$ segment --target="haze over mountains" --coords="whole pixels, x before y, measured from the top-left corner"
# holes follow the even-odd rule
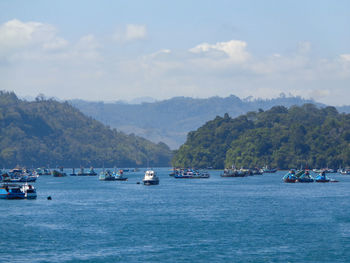
[[[233,95],[224,98],[220,97],[213,97],[204,99],[200,99],[185,97],[175,97],[167,100],[151,102],[144,102],[140,104],[135,104],[120,102],[109,103],[105,102],[92,102],[80,100],[73,100],[69,102],[87,115],[92,117],[118,130],[129,134],[133,133],[157,143],[161,141],[165,143],[172,149],[176,149],[185,142],[186,138],[188,132],[195,130],[208,121],[214,119],[217,115],[222,116],[227,112],[231,117],[235,117],[250,111],[256,111],[259,109],[267,110],[274,106],[281,105],[287,107],[294,105],[302,105],[306,103],[312,103],[318,106],[326,106],[311,100],[304,99],[300,97],[289,97],[282,94],[280,97],[266,100],[260,99],[253,100],[249,98],[243,99]],[[338,107],[339,112],[350,112],[350,106]]]

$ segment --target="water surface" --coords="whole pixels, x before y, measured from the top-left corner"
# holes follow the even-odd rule
[[[338,175],[329,176],[338,179],[339,183],[286,184],[281,181],[284,172],[241,178],[220,178],[220,171],[211,171],[211,179],[175,179],[169,176],[169,168],[156,169],[160,178],[160,184],[156,186],[146,186],[136,183],[142,180],[144,169],[137,173],[126,173],[130,180],[126,182],[108,182],[98,181],[98,177],[71,177],[55,178],[51,176],[41,176],[35,184],[39,197],[35,200],[0,200],[0,258],[5,262],[350,262],[350,176]],[[48,201],[46,196],[51,196],[52,200]]]

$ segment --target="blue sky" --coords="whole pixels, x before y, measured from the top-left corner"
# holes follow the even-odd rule
[[[90,100],[126,100],[146,96],[162,99],[178,96],[200,97],[237,95],[241,97],[253,96],[266,98],[278,96],[281,92],[315,99],[332,105],[349,104],[345,95],[350,95],[350,1],[154,1],[28,1],[2,0],[0,4],[0,80],[1,89],[12,90],[22,96],[35,96],[40,93],[64,99],[80,98]]]

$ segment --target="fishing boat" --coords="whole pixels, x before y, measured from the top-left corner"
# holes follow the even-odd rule
[[[25,194],[21,189],[21,187],[17,184],[3,184],[0,188],[0,199],[23,199],[25,198]]]
[[[292,170],[290,171],[283,177],[283,181],[286,183],[295,183],[297,179],[296,175],[295,177],[295,172],[296,171]]]
[[[210,178],[210,174],[206,171],[199,171],[199,172],[195,174],[194,178],[197,179],[206,179]]]
[[[50,170],[46,168],[41,167],[36,169],[35,168],[34,174],[35,174],[39,176],[46,175],[51,175],[51,174]]]
[[[273,173],[277,172],[277,169],[272,168],[268,168],[268,167],[266,164],[265,167],[262,168],[262,172],[265,173]]]
[[[38,177],[38,175],[33,174],[32,171],[28,170],[24,168],[14,168],[7,173],[2,175],[2,181],[5,182],[19,183],[24,182],[35,182]]]
[[[224,169],[224,173],[219,175],[222,177],[243,177],[247,175],[246,171],[240,170],[233,168],[231,169]]]
[[[116,179],[115,175],[113,175],[113,173],[109,170],[105,170],[107,171],[102,171],[99,176],[99,180],[104,181],[115,181]]]
[[[33,199],[37,198],[36,188],[35,190],[34,186],[30,185],[27,183],[26,183],[21,186],[21,190],[24,194],[26,199]]]
[[[181,171],[181,169],[173,168],[172,172],[168,175],[171,176],[175,176],[175,175],[180,173]]]
[[[159,179],[156,174],[153,170],[147,170],[145,173],[144,177],[142,181],[143,181],[144,185],[158,185],[159,183]]]
[[[123,175],[124,171],[123,170],[119,170],[119,172],[114,171],[113,175],[115,176],[116,180],[121,181],[126,181],[129,179]]]
[[[343,175],[350,175],[350,169],[348,168],[344,169],[339,169],[339,173]]]
[[[249,169],[247,173],[249,174],[247,175],[262,175],[263,173],[263,171],[261,169],[257,168],[252,168],[254,169]]]
[[[75,168],[72,168],[72,174],[71,172],[70,176],[77,176],[77,174],[75,172]]]
[[[325,183],[330,182],[330,180],[326,175],[325,171],[321,172],[317,177],[316,175],[315,181],[319,183]]]
[[[81,166],[80,170],[77,175],[80,176],[95,176],[98,174],[94,171],[93,167],[90,168],[88,172],[84,172],[84,168],[82,167]]]
[[[58,170],[54,170],[52,171],[52,175],[55,177],[64,177],[68,175],[64,172],[62,166],[58,172]]]
[[[309,183],[314,182],[314,179],[310,174],[308,170],[304,171],[301,171],[303,172],[298,175],[298,173],[296,174],[297,180],[295,181],[302,183]]]

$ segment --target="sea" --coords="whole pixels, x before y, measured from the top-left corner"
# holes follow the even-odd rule
[[[210,179],[176,179],[170,176],[170,168],[154,168],[160,178],[160,185],[145,186],[141,183],[145,170],[141,168],[139,172],[124,173],[130,179],[126,181],[99,181],[97,176],[86,177],[70,176],[59,178],[51,176],[40,176],[35,184],[38,195],[37,200],[0,200],[0,262],[180,262],[350,262],[350,176],[329,173],[329,177],[339,180],[339,183],[299,183],[291,184],[283,183],[282,178],[287,171],[239,178],[220,178],[221,171],[210,171]],[[46,200],[49,195],[53,200]]]

